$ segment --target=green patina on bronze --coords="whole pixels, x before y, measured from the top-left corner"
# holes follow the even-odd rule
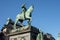
[[[16,16],[16,20],[14,25],[14,29],[16,29],[16,26],[17,22],[20,22],[20,25],[23,26],[23,24],[22,24],[24,20],[28,20],[28,25],[32,24],[31,23],[31,13],[33,10],[33,6],[32,5],[28,8],[30,9],[26,9],[25,4],[23,4],[22,7],[22,12],[20,13]]]
[[[43,40],[43,32],[40,31],[40,33],[38,33],[36,40]]]

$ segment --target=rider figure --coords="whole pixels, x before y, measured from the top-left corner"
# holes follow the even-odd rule
[[[26,12],[27,9],[26,8],[24,3],[22,6],[22,12]]]

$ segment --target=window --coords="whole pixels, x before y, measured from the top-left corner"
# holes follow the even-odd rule
[[[9,40],[17,40],[17,38],[12,38]]]
[[[25,40],[24,36],[23,38],[22,36],[20,40]]]
[[[17,40],[17,38],[14,38],[14,40]]]

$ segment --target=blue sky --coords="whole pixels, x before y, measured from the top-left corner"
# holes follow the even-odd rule
[[[23,3],[27,3],[26,4],[27,9],[30,5],[34,5],[34,10],[32,14],[32,23],[31,24],[36,27],[40,29],[45,33],[49,33],[52,34],[56,39],[58,35],[58,32],[60,32],[60,0],[0,0],[0,30],[6,22],[7,18],[9,17],[13,20],[15,21],[16,16],[20,11],[21,13],[21,6]]]

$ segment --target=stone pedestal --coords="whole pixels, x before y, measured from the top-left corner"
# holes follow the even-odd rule
[[[32,26],[31,26],[26,29],[24,29],[18,32],[15,32],[8,34],[8,38],[9,36],[8,40],[36,40],[37,34],[38,36],[39,30],[38,29]]]

